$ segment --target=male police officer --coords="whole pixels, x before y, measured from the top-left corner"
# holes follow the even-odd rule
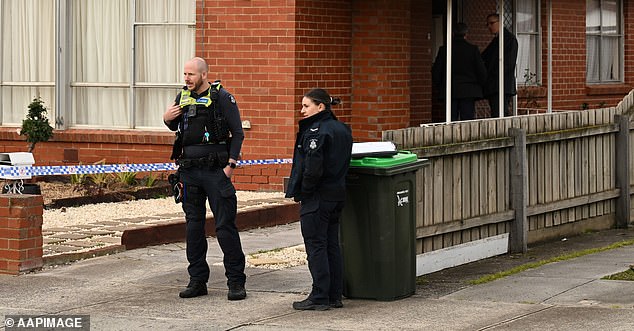
[[[179,166],[178,172],[182,203],[186,219],[186,253],[189,264],[188,269],[190,280],[186,288],[178,294],[182,298],[189,298],[208,294],[206,284],[209,278],[209,267],[206,260],[207,244],[205,231],[206,205],[207,199],[213,213],[217,239],[224,255],[223,261],[229,290],[228,300],[240,300],[246,298],[245,283],[245,258],[241,245],[239,234],[235,223],[237,208],[236,192],[230,178],[236,166],[244,137],[238,108],[234,97],[221,86],[219,81],[212,83],[207,81],[208,65],[202,58],[196,57],[184,63],[185,88],[177,95],[174,105],[168,107],[163,116],[164,123],[173,131],[177,131],[177,137],[172,156]]]

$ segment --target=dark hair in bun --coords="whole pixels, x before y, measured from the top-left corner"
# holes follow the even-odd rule
[[[315,88],[307,92],[304,96],[312,100],[315,104],[319,105],[320,104],[324,104],[327,110],[331,110],[331,106],[341,104],[341,99],[336,97],[331,97],[326,90],[319,88]]]

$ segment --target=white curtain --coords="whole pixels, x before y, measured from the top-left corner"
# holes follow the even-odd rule
[[[600,65],[599,61],[600,57],[599,58],[600,36],[599,38],[601,23],[601,17],[600,0],[586,0],[586,46],[587,50],[586,54],[586,67],[587,81],[592,82],[596,82],[600,79],[599,75]]]
[[[72,85],[79,86],[72,88],[72,125],[81,125],[115,127],[129,127],[129,88],[112,86],[114,84],[130,84],[130,45],[129,0],[75,0],[72,4],[72,23],[74,55],[72,61]],[[111,85],[111,87],[95,86],[81,86],[84,83],[95,83],[99,85]]]
[[[518,54],[516,67],[517,71],[516,77],[519,84],[527,83],[525,76],[528,73],[537,74],[537,20],[537,5],[535,0],[516,1],[517,11],[517,23],[516,27],[518,43]],[[532,77],[531,85],[536,84],[536,77]]]
[[[619,81],[621,78],[621,60],[620,9],[620,3],[615,0],[586,0],[586,24],[587,56],[586,60],[587,82],[604,82]]]
[[[537,75],[536,52],[536,37],[532,35],[517,35],[518,43],[517,72],[517,81],[520,86],[525,84],[532,85],[536,85],[538,78],[534,76],[528,77],[525,76],[530,74]],[[530,81],[526,80],[530,77]]]
[[[0,125],[20,125],[27,111],[28,104],[35,98],[40,97],[49,111],[48,116],[53,126],[55,101],[53,84],[55,80],[55,34],[55,0],[1,0],[0,24],[2,47],[0,51],[0,80],[1,84],[0,107]]]
[[[600,79],[600,64],[599,62],[600,58],[599,53],[600,37],[596,36],[586,36],[586,49],[587,47],[586,56],[586,73],[588,82],[598,82]]]
[[[612,37],[605,37],[601,39],[602,44],[601,47],[601,81],[615,81],[620,80],[620,52],[619,39]]]
[[[620,80],[620,70],[621,72],[619,57],[620,59],[620,39],[618,36],[620,33],[619,5],[617,0],[603,0],[601,8],[602,21],[602,33],[603,37],[601,40],[601,81],[613,81]]]
[[[194,55],[194,45],[195,29],[182,25],[160,25],[164,23],[195,23],[195,0],[135,0],[136,23],[134,53],[135,68],[132,68],[131,59],[130,38],[133,27],[130,23],[130,5],[132,0],[74,0],[73,5],[73,28],[75,48],[73,79],[73,125],[80,125],[129,128],[133,125],[130,121],[132,110],[134,113],[135,127],[150,128],[164,128],[162,121],[162,113],[175,96],[178,90],[155,85],[176,84],[182,81],[181,74],[183,63]],[[134,110],[130,109],[130,87],[132,76],[131,70],[134,70],[135,87]],[[105,86],[89,86],[92,83]],[[154,23],[157,25],[148,25],[144,23]]]
[[[185,61],[194,56],[195,52],[195,29],[186,25],[139,25],[136,31],[136,51],[135,58],[136,64],[135,75],[137,84],[142,86],[135,89],[135,119],[137,127],[152,127],[165,128],[162,119],[162,114],[169,103],[173,102],[178,89],[150,87],[143,87],[143,83],[156,84],[175,84],[182,83],[182,70]],[[136,23],[195,23],[195,4],[193,0],[137,0],[136,15]]]

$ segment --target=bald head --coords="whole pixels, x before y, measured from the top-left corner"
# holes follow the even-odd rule
[[[209,69],[208,70],[208,65],[204,59],[200,57],[194,57],[188,61],[192,66],[196,68],[198,72],[203,73],[203,72],[207,73]]]

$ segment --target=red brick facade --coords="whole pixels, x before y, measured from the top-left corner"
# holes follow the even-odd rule
[[[343,104],[335,107],[335,113],[352,127],[355,141],[381,140],[382,131],[431,122],[433,112],[444,116],[444,108],[432,110],[430,68],[435,55],[431,49],[432,15],[432,2],[384,0],[356,1],[247,1],[241,0],[225,1],[197,0],[196,54],[209,60],[212,79],[221,79],[224,86],[236,96],[241,110],[242,119],[250,122],[251,128],[247,129],[242,158],[247,159],[291,158],[302,93],[313,87],[322,87],[343,99]],[[631,89],[633,55],[628,46],[634,32],[632,3],[624,3],[625,84],[589,87],[585,82],[585,1],[553,1],[553,93],[553,108],[559,110],[581,109],[583,102],[593,108],[615,105]],[[52,141],[39,144],[35,151],[36,165],[84,164],[104,160],[108,163],[144,163],[168,161],[173,135],[165,132],[73,129],[56,133]],[[283,190],[283,177],[289,175],[290,165],[247,166],[237,170],[234,179],[237,189],[256,190]],[[471,28],[469,39],[483,49],[491,38],[484,24],[486,14],[495,10],[495,2],[463,2],[463,17]],[[26,143],[15,132],[16,128],[0,128],[0,152],[25,151]],[[542,85],[547,84],[547,1],[541,1],[542,50]],[[545,108],[546,98],[538,100]]]
[[[0,195],[0,273],[9,274],[16,274],[43,267],[43,262],[42,258],[43,254],[42,246],[43,244],[42,234],[43,210],[43,201],[42,196],[37,195]]]

